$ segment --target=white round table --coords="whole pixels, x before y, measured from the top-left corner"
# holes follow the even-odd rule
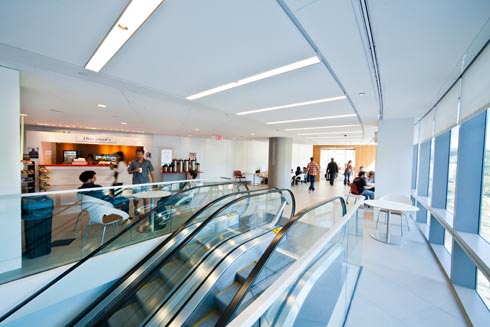
[[[395,239],[391,237],[390,232],[390,217],[392,211],[405,212],[415,212],[419,210],[419,208],[415,206],[399,202],[390,201],[384,200],[366,200],[364,203],[367,205],[378,208],[383,209],[387,211],[386,231],[385,233],[376,231],[376,235],[371,235],[371,237],[381,242],[389,244],[399,245],[401,240]]]
[[[134,197],[142,199],[151,199],[151,209],[152,211],[155,207],[155,199],[157,198],[161,198],[166,197],[171,195],[171,192],[167,191],[157,190],[152,190],[148,191],[145,191],[133,194]],[[153,211],[150,217],[151,219],[151,227],[150,232],[154,232],[155,228],[154,223],[155,214]]]

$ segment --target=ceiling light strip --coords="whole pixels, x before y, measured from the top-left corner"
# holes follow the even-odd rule
[[[263,112],[271,111],[275,110],[291,108],[295,107],[304,106],[321,103],[331,102],[341,100],[347,98],[344,96],[339,96],[337,97],[327,98],[309,101],[305,102],[297,103],[286,105],[271,107],[259,109],[237,113],[237,115],[244,115]]]
[[[317,132],[305,133],[297,134],[298,136],[315,135],[321,135],[344,134],[353,134],[362,133],[362,131],[339,131],[337,132],[325,132],[315,133]]]
[[[123,12],[85,66],[86,69],[99,72],[108,62],[140,27],[158,7],[164,0],[132,0]]]
[[[294,131],[307,130],[324,129],[337,128],[356,127],[360,127],[360,125],[358,124],[351,124],[349,125],[335,125],[327,126],[311,127],[299,128],[285,129],[285,131]]]
[[[318,57],[314,56],[288,65],[277,68],[261,73],[233,82],[211,89],[186,97],[187,100],[194,100],[217,93],[233,88],[257,81],[302,68],[315,64],[319,63],[320,61]]]
[[[350,114],[346,115],[328,116],[310,118],[291,120],[282,121],[270,122],[265,123],[269,125],[288,123],[299,122],[309,121],[320,120],[334,119],[339,118],[356,117],[356,115],[354,114]]]

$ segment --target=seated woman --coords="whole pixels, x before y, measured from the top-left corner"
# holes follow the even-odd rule
[[[362,172],[359,172],[358,177],[354,179],[353,183],[355,183],[359,194],[364,195],[366,200],[370,199],[370,200],[374,199],[375,194],[371,189],[373,188],[367,185],[364,171],[360,171]]]
[[[373,188],[369,189],[374,192],[375,192],[375,186],[374,188],[375,180],[375,172],[373,171],[369,171],[367,175],[367,184]]]
[[[121,196],[113,197],[109,195],[104,194],[103,190],[91,190],[89,191],[79,192],[85,195],[90,196],[106,201],[110,203],[115,207],[119,207],[128,214],[129,212],[129,199]],[[103,187],[101,185],[95,184],[96,178],[96,171],[85,171],[80,174],[79,179],[83,184],[78,189],[90,189]]]

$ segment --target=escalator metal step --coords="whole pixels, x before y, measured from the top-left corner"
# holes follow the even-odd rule
[[[179,260],[174,260],[163,266],[160,270],[160,275],[162,279],[167,285],[169,288],[173,288],[181,279],[183,276],[187,275],[187,272],[191,270],[192,266],[187,262],[183,262]]]
[[[195,327],[212,327],[216,325],[220,316],[218,312],[216,311],[212,311],[192,326]]]
[[[123,307],[116,312],[109,318],[107,322],[109,326],[116,327],[122,327],[139,326],[140,322],[144,320],[146,315],[141,307],[137,302],[134,301]]]
[[[216,295],[215,299],[217,307],[222,311],[224,311],[238,291],[241,286],[241,284],[237,282],[235,282],[229,286],[218,293]]]
[[[255,266],[257,262],[255,261],[250,264],[237,272],[236,277],[235,275],[235,280],[241,284],[243,284]]]
[[[143,309],[147,314],[151,313],[156,306],[164,299],[169,290],[169,288],[162,279],[157,278],[142,286],[136,293],[136,297],[139,303]]]

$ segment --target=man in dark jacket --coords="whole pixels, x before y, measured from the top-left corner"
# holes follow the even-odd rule
[[[98,184],[95,184],[96,179],[96,175],[95,171],[85,171],[80,174],[79,179],[84,184],[78,189],[91,189],[93,190],[88,190],[80,193],[100,199],[108,202],[112,204],[116,207],[120,207],[124,211],[127,213],[129,212],[129,199],[121,196],[116,197],[112,197],[109,195],[104,194],[103,190],[97,190],[97,188],[101,188],[102,186]]]
[[[335,163],[334,158],[331,158],[331,162],[328,164],[327,169],[327,176],[329,177],[330,185],[334,186],[334,181],[338,173],[338,166],[336,162]]]

